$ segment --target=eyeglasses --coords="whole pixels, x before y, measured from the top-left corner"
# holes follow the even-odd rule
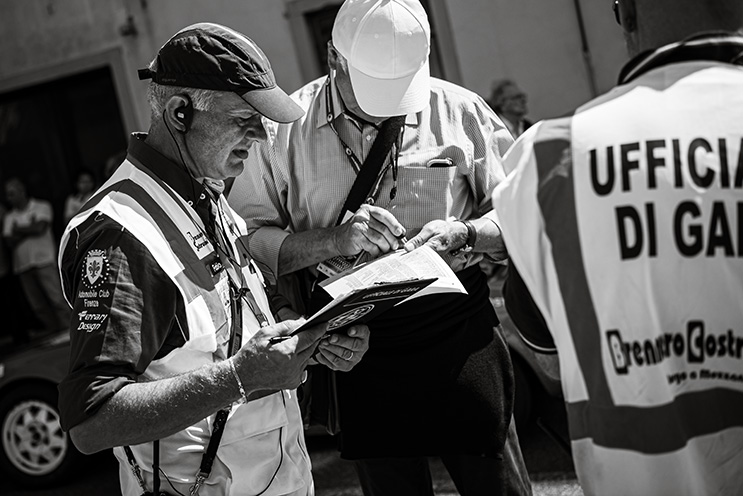
[[[621,19],[619,11],[619,0],[614,0],[612,8],[616,22],[621,26]]]

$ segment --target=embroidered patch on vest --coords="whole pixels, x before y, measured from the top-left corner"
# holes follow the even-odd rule
[[[95,289],[108,280],[109,262],[106,255],[106,251],[101,249],[94,249],[87,252],[82,269],[82,281],[85,286],[92,289]]]

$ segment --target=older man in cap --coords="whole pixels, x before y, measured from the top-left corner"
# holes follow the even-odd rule
[[[348,371],[363,355],[367,346],[368,328],[353,327],[354,338],[342,334],[332,343],[318,344],[326,329],[323,324],[286,339],[300,323],[293,321],[276,324],[269,308],[262,277],[247,248],[244,221],[230,209],[221,193],[224,179],[240,174],[251,145],[266,138],[261,118],[290,123],[304,113],[276,84],[270,65],[262,51],[246,36],[216,24],[197,24],[183,29],[168,41],[140,78],[151,78],[149,97],[152,110],[150,133],[133,135],[126,159],[68,226],[61,243],[60,265],[66,297],[73,307],[70,374],[59,385],[61,420],[79,450],[88,453],[112,447],[119,461],[123,495],[167,493],[213,495],[275,494],[305,496],[315,494],[295,390],[312,355],[330,367]]]
[[[504,177],[500,159],[513,140],[484,100],[467,90],[429,76],[430,29],[426,13],[418,0],[345,1],[337,15],[328,49],[330,75],[311,82],[294,95],[307,114],[295,122],[273,126],[268,141],[259,145],[230,193],[230,202],[246,218],[250,232],[249,247],[268,275],[280,281],[288,275],[299,276],[293,281],[310,284],[349,257],[363,260],[400,248],[411,249],[427,243],[449,262],[469,294],[420,297],[403,304],[370,322],[371,346],[363,361],[351,372],[337,376],[341,455],[355,462],[365,495],[433,495],[427,456],[441,456],[461,495],[529,493],[530,489],[518,445],[509,434],[513,402],[513,374],[508,350],[489,299],[486,278],[477,264],[487,254],[502,256],[499,227],[488,218],[491,191]],[[281,312],[301,312],[323,300],[320,290],[286,299],[295,306]]]

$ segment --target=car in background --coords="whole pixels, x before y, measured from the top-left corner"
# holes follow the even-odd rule
[[[61,430],[57,402],[57,385],[67,373],[69,346],[69,333],[63,332],[41,338],[0,358],[0,470],[5,476],[26,487],[38,488],[54,486],[78,469],[85,457],[73,446],[68,434]]]
[[[507,266],[499,264],[489,264],[485,261],[483,268],[489,276],[488,281],[490,289],[490,300],[502,325],[512,358],[516,386],[514,408],[514,415],[517,428],[521,430],[530,428],[544,402],[545,396],[556,398],[562,398],[562,390],[557,355],[547,355],[535,352],[525,344],[519,335],[517,328],[508,314],[502,292],[502,288],[507,272]]]

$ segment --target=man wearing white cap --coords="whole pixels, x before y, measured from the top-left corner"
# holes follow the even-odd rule
[[[364,359],[351,372],[337,376],[341,456],[354,461],[365,495],[434,495],[426,456],[441,456],[461,495],[502,494],[530,494],[530,486],[512,425],[513,373],[508,350],[489,299],[486,278],[477,264],[487,253],[497,261],[503,250],[498,226],[488,218],[491,191],[504,177],[500,156],[513,142],[509,133],[485,102],[473,92],[429,76],[430,29],[425,11],[417,0],[348,0],[338,12],[328,49],[330,75],[303,86],[293,97],[307,113],[293,124],[268,124],[268,140],[257,147],[231,189],[230,203],[247,220],[250,250],[271,282],[290,280],[306,289],[327,271],[329,258],[372,257],[401,247],[410,250],[427,243],[450,264],[469,294],[428,296],[403,304],[370,322],[370,347]],[[291,306],[278,310],[281,316],[292,317],[323,302],[318,290],[289,298]]]

